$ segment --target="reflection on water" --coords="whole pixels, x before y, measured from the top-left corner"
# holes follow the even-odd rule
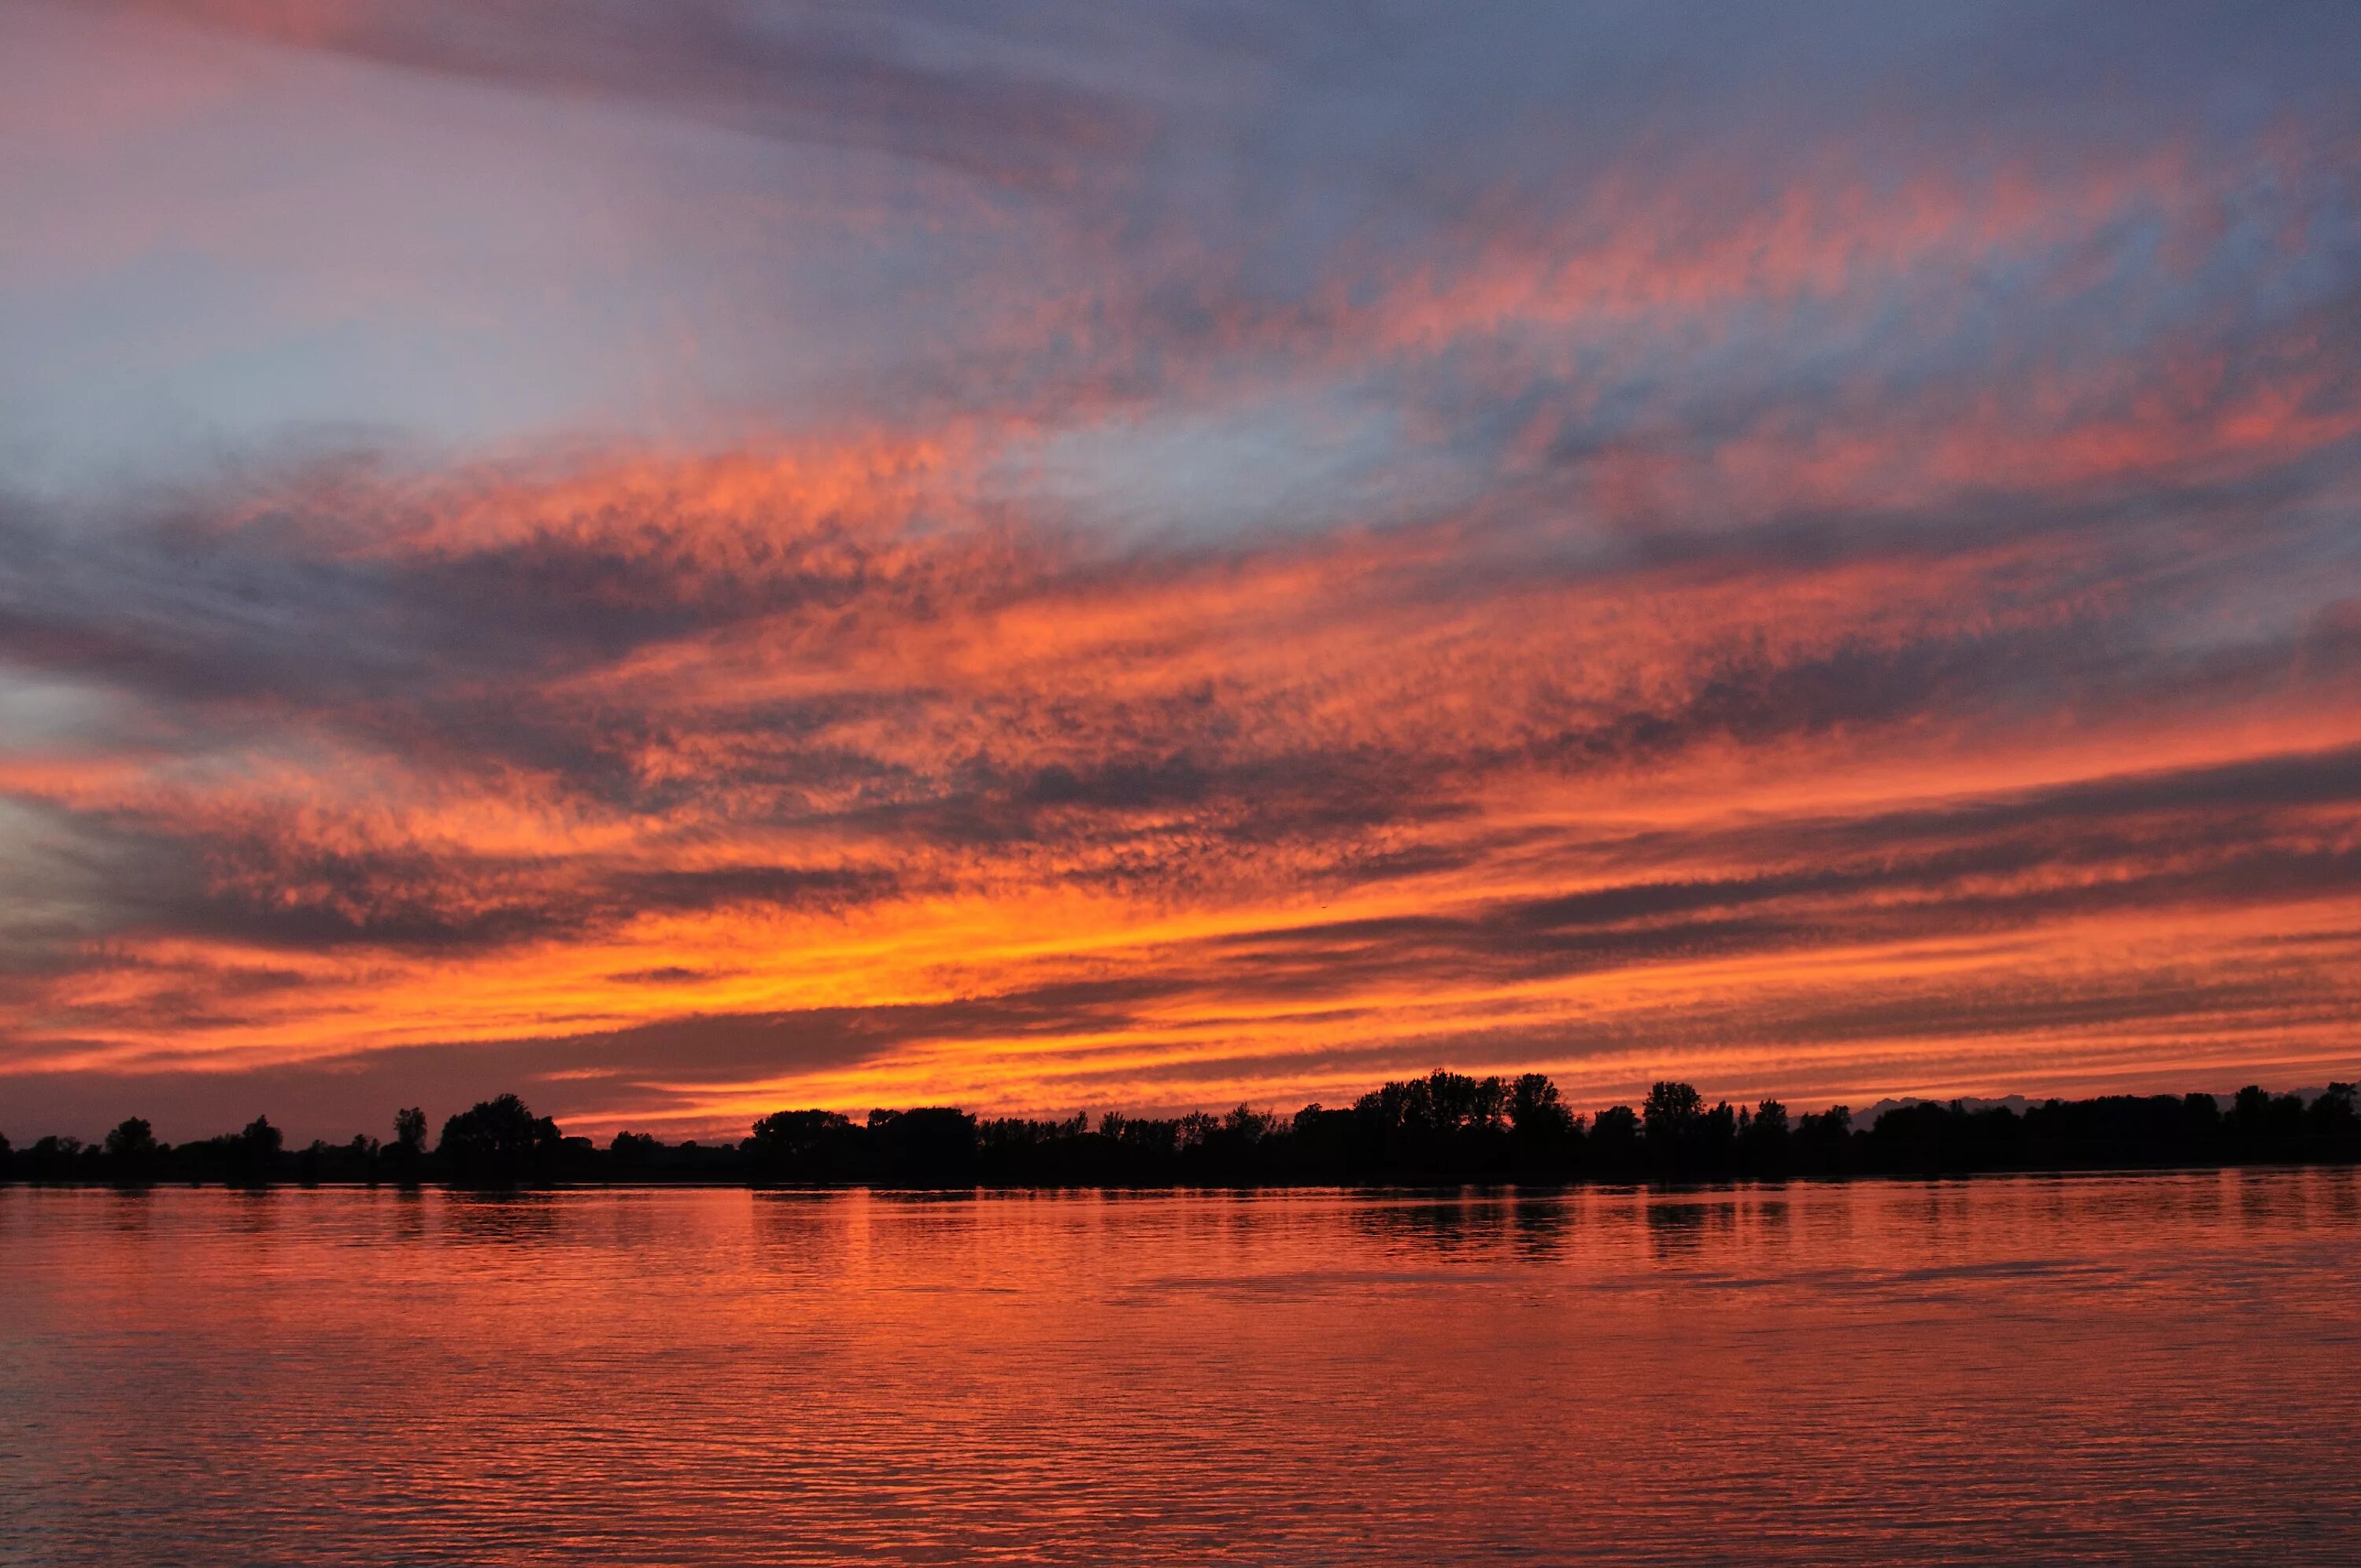
[[[902,1196],[693,1190],[536,1195],[0,1190],[0,1562],[247,1562],[1401,1561],[2348,1563],[2361,1559],[2361,1186],[2348,1170],[1573,1193]]]

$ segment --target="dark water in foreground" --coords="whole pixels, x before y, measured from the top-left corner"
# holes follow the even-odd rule
[[[0,1558],[9,1562],[1527,1561],[2343,1563],[2361,1560],[2361,1176],[2339,1170],[1451,1198],[789,1195],[661,1190],[500,1199],[331,1190],[259,1194],[0,1190]]]

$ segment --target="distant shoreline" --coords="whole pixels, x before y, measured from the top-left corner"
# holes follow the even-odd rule
[[[630,1178],[538,1181],[490,1186],[434,1179],[406,1182],[359,1179],[280,1180],[249,1184],[202,1180],[0,1178],[0,1189],[143,1194],[164,1190],[254,1195],[298,1192],[456,1193],[472,1197],[555,1196],[608,1192],[734,1191],[786,1196],[827,1196],[865,1193],[950,1198],[1029,1194],[1093,1194],[1144,1197],[1180,1195],[1331,1194],[1356,1198],[1449,1196],[1543,1197],[1588,1191],[1658,1194],[1862,1185],[2071,1178],[2197,1176],[2234,1171],[2279,1172],[2351,1169],[2361,1166],[2361,1156],[2341,1155],[2212,1164],[2114,1165],[1910,1171],[1894,1170],[1703,1178],[1578,1177],[1559,1180],[1440,1180],[1430,1182],[1337,1182],[1283,1180],[1241,1183],[1086,1184],[989,1183],[950,1187],[867,1181],[802,1183],[704,1178]]]
[[[1777,1101],[1708,1106],[1691,1084],[1659,1080],[1642,1104],[1575,1114],[1545,1075],[1477,1078],[1441,1071],[1384,1085],[1342,1109],[1308,1105],[1290,1118],[1241,1106],[1223,1116],[986,1119],[950,1106],[873,1111],[862,1123],[829,1110],[785,1110],[760,1118],[737,1144],[664,1143],[647,1134],[619,1132],[603,1149],[505,1094],[448,1118],[431,1149],[422,1111],[398,1112],[391,1143],[367,1136],[291,1149],[265,1116],[235,1134],[168,1146],[142,1118],[128,1118],[95,1145],[52,1135],[19,1150],[0,1136],[0,1182],[82,1186],[433,1186],[467,1190],[713,1186],[797,1190],[1175,1190],[1305,1189],[1433,1190],[1471,1186],[1538,1188],[2281,1167],[2361,1163],[2361,1096],[2346,1082],[2307,1096],[2246,1087],[2224,1104],[2212,1093],[2020,1102],[1893,1104],[1864,1127],[1843,1104],[1793,1118]]]

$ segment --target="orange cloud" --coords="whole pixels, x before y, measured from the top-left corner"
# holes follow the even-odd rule
[[[16,755],[7,788],[100,838],[148,847],[154,876],[11,1012],[9,1060],[47,1072],[236,1071],[463,1044],[515,1049],[586,1119],[714,1126],[788,1098],[843,1104],[953,1096],[994,1108],[1314,1095],[1433,1060],[1550,1064],[1584,1093],[1615,1094],[1656,1070],[1809,1099],[1927,1089],[2035,1087],[2345,1064],[2350,1050],[2361,652],[2334,616],[2286,641],[2174,652],[2143,620],[2154,536],[2083,528],[1784,557],[1754,547],[1607,569],[1456,524],[1176,554],[1111,554],[1079,538],[957,519],[956,474],[920,455],[855,453],[656,464],[313,499],[312,571],[352,572],[402,614],[369,613],[351,636],[420,640],[315,693],[292,675],[257,692],[228,673],[179,746],[140,756]],[[444,615],[485,616],[500,584],[531,596],[530,625],[467,649],[430,645]],[[227,515],[215,536],[232,549],[285,499]]]

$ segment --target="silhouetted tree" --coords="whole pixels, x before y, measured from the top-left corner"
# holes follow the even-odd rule
[[[1284,1164],[1275,1146],[1287,1127],[1275,1114],[1240,1104],[1221,1117],[1203,1115],[1182,1118],[1179,1139],[1179,1173],[1182,1181],[1206,1185],[1240,1185],[1259,1182],[1283,1169]]]
[[[1777,1100],[1766,1099],[1759,1102],[1740,1131],[1741,1157],[1752,1168],[1765,1174],[1775,1174],[1784,1169],[1787,1158],[1790,1124],[1787,1109]]]
[[[393,1120],[395,1141],[385,1151],[385,1164],[395,1181],[406,1185],[415,1184],[422,1175],[425,1155],[428,1123],[423,1108],[412,1107],[397,1111]]]
[[[2297,1152],[2294,1146],[2305,1132],[2305,1109],[2300,1098],[2292,1094],[2273,1096],[2257,1085],[2247,1085],[2235,1093],[2229,1118],[2243,1156],[2249,1158],[2289,1157]]]
[[[620,1132],[603,1151],[505,1094],[449,1119],[435,1156],[424,1157],[424,1115],[413,1107],[398,1114],[391,1146],[358,1135],[343,1146],[317,1140],[291,1158],[266,1116],[236,1133],[167,1148],[142,1118],[126,1118],[96,1146],[55,1135],[17,1149],[0,1140],[0,1177],[39,1181],[209,1180],[258,1184],[291,1175],[307,1183],[433,1173],[462,1186],[580,1179],[872,1182],[898,1186],[1241,1184],[1301,1182],[1444,1183],[1714,1176],[2102,1168],[2118,1166],[2361,1159],[2361,1094],[2341,1081],[2308,1100],[2249,1086],[2224,1107],[2213,1095],[2112,1095],[2026,1107],[1909,1102],[1855,1127],[1844,1105],[1794,1119],[1776,1100],[1735,1111],[1725,1101],[1707,1109],[1693,1086],[1670,1080],[1655,1084],[1644,1110],[1610,1106],[1590,1122],[1571,1114],[1546,1075],[1481,1079],[1443,1071],[1378,1086],[1345,1110],[1309,1104],[1290,1118],[1242,1104],[1223,1115],[977,1119],[955,1108],[877,1109],[863,1124],[824,1110],[777,1112],[755,1123],[742,1145],[663,1144],[651,1135]]]
[[[1694,1158],[1708,1170],[1718,1172],[1727,1169],[1735,1157],[1737,1142],[1737,1112],[1724,1100],[1701,1115],[1697,1125]]]
[[[2346,1149],[2361,1140],[2361,1105],[2356,1105],[2356,1086],[2347,1082],[2332,1082],[2312,1102],[2308,1112],[2312,1132],[2326,1142],[2332,1150]]]
[[[1792,1144],[1798,1157],[1817,1171],[1838,1171],[1846,1168],[1852,1135],[1852,1114],[1849,1106],[1839,1104],[1817,1113],[1806,1113],[1799,1119]]]
[[[853,1179],[864,1175],[871,1161],[868,1133],[840,1113],[815,1108],[775,1112],[758,1120],[741,1146],[757,1180],[802,1182],[824,1182]]]
[[[1521,1075],[1509,1089],[1507,1114],[1512,1130],[1519,1135],[1546,1139],[1563,1135],[1572,1129],[1573,1114],[1564,1102],[1557,1086],[1547,1075],[1536,1072]]]
[[[1570,1173],[1576,1159],[1581,1135],[1576,1118],[1564,1102],[1556,1085],[1543,1073],[1522,1074],[1509,1087],[1508,1113],[1515,1169],[1521,1179],[1564,1179]]]
[[[608,1155],[615,1174],[627,1177],[642,1177],[653,1169],[660,1143],[653,1135],[619,1130],[610,1140]]]
[[[1110,1113],[1102,1119],[1099,1135],[1113,1146],[1118,1158],[1129,1168],[1155,1173],[1149,1179],[1170,1180],[1177,1168],[1180,1130],[1177,1119],[1134,1117]]]
[[[561,1134],[552,1118],[535,1116],[514,1093],[504,1093],[446,1119],[436,1150],[445,1179],[463,1186],[506,1187],[551,1179],[560,1156]]]
[[[1625,1175],[1633,1168],[1639,1150],[1641,1119],[1637,1112],[1628,1105],[1613,1105],[1599,1112],[1592,1120],[1586,1151],[1589,1167],[1605,1175]]]
[[[1651,1147],[1675,1148],[1690,1133],[1702,1112],[1703,1101],[1695,1086],[1682,1081],[1660,1080],[1654,1083],[1644,1103],[1642,1114],[1645,1136]]]
[[[921,1187],[963,1187],[974,1184],[976,1157],[976,1117],[953,1107],[922,1107],[905,1110],[873,1110],[866,1123],[885,1179],[898,1184]]]
[[[1277,1124],[1277,1117],[1273,1113],[1256,1111],[1242,1102],[1223,1118],[1222,1132],[1246,1145],[1257,1144],[1271,1133]]]
[[[104,1151],[111,1159],[123,1160],[146,1158],[154,1155],[159,1146],[153,1135],[151,1124],[144,1118],[129,1117],[108,1133],[104,1140]]]
[[[1480,1079],[1437,1070],[1422,1079],[1387,1083],[1355,1102],[1355,1164],[1359,1168],[1400,1178],[1434,1179],[1450,1172],[1463,1179],[1505,1176],[1511,1154],[1506,1122],[1512,1095],[1499,1077]]]
[[[140,1117],[129,1117],[109,1132],[104,1141],[104,1152],[113,1176],[117,1181],[136,1182],[152,1179],[162,1149],[154,1136],[149,1121]]]
[[[1315,1102],[1296,1113],[1289,1130],[1292,1168],[1299,1180],[1344,1183],[1355,1178],[1356,1116],[1352,1110],[1326,1108]],[[1110,1114],[1108,1121],[1120,1123],[1122,1119]]]
[[[74,1135],[47,1135],[36,1140],[21,1157],[22,1173],[28,1179],[37,1181],[69,1181],[78,1179],[80,1158],[82,1149],[82,1140]]]
[[[1701,1125],[1705,1113],[1701,1095],[1692,1084],[1675,1080],[1655,1081],[1641,1110],[1642,1128],[1649,1165],[1663,1177],[1687,1171],[1701,1164]]]
[[[226,1141],[225,1150],[227,1180],[241,1186],[258,1186],[268,1184],[276,1177],[276,1164],[283,1144],[283,1134],[264,1116],[258,1116],[236,1135]]]

